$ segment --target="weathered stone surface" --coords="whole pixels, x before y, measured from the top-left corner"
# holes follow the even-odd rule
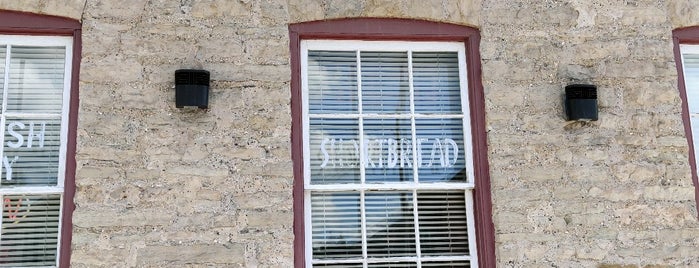
[[[72,258],[72,267],[291,267],[293,262],[293,179],[289,135],[291,125],[289,84],[290,74],[287,25],[296,22],[355,17],[409,18],[476,26],[482,35],[480,46],[496,245],[497,265],[504,267],[690,267],[699,265],[695,192],[692,184],[671,37],[672,29],[699,24],[699,5],[691,0],[662,1],[642,0],[625,1],[577,0],[553,1],[516,0],[510,1],[452,0],[407,1],[370,0],[356,1],[322,0],[91,1],[77,0],[0,1],[0,8],[68,17],[83,21],[77,153],[77,166]],[[174,108],[174,70],[195,67],[211,71],[210,110]],[[563,86],[572,83],[591,83],[599,86],[599,122],[566,122],[563,117]]]
[[[244,257],[245,250],[245,246],[240,244],[226,244],[222,245],[191,245],[159,246],[147,246],[137,251],[137,265],[152,265],[156,264],[165,265],[201,264],[220,265],[242,265],[246,262]]]

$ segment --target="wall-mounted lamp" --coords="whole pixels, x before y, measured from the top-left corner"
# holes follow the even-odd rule
[[[598,121],[598,115],[597,87],[595,85],[583,84],[573,84],[565,87],[565,96],[564,107],[567,119],[567,120],[588,121]]]
[[[182,108],[185,106],[195,106],[204,109],[208,108],[208,102],[210,74],[207,70],[180,69],[175,71],[176,99],[176,108]]]

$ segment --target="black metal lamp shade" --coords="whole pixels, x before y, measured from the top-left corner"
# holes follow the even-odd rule
[[[176,108],[182,108],[185,106],[195,106],[204,109],[208,109],[208,102],[210,79],[210,73],[205,70],[181,69],[175,71],[176,103]]]
[[[567,119],[567,120],[588,121],[598,121],[598,115],[597,87],[595,85],[583,84],[573,84],[565,87],[565,96],[564,107]]]

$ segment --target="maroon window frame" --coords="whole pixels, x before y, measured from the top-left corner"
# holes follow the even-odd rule
[[[357,18],[307,22],[289,25],[291,69],[291,101],[292,123],[291,139],[294,181],[293,195],[294,223],[294,259],[295,267],[305,267],[304,194],[304,187],[302,117],[302,99],[300,55],[300,41],[312,39],[349,40],[389,40],[412,41],[448,41],[463,42],[466,50],[468,83],[473,151],[475,180],[474,197],[474,210],[478,261],[481,267],[496,267],[494,231],[492,220],[492,207],[487,150],[487,141],[485,125],[485,112],[483,88],[481,78],[481,62],[479,52],[480,34],[476,28],[459,25],[418,20],[370,18]]]
[[[64,187],[62,224],[61,229],[61,238],[59,252],[59,267],[70,267],[70,261],[72,230],[72,214],[75,208],[73,200],[75,193],[75,180],[76,162],[75,158],[78,105],[79,100],[78,96],[79,76],[81,53],[81,23],[77,20],[61,17],[13,11],[0,10],[0,34],[7,35],[73,36],[73,54],[71,76],[70,108],[68,116],[68,126],[66,166]]]
[[[696,157],[693,144],[692,129],[691,131],[690,119],[684,74],[681,57],[680,44],[699,44],[699,26],[693,26],[691,27],[681,28],[673,30],[674,55],[678,76],[678,85],[681,101],[682,99],[682,116],[685,133],[689,147],[689,161],[692,179],[695,190],[695,197],[696,207],[699,208],[699,179],[697,173]]]

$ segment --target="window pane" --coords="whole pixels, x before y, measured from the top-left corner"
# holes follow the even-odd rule
[[[1,45],[0,48],[0,95],[1,97],[4,93],[4,89],[5,77],[6,54],[7,46],[5,45]]]
[[[57,181],[60,150],[60,134],[61,122],[59,118],[26,117],[21,119],[9,117],[6,121],[3,149],[4,153],[2,160],[2,172],[0,185],[4,187],[11,186],[57,186]]]
[[[360,205],[360,194],[357,192],[336,192],[332,193],[313,193],[311,197],[312,217],[312,233],[313,259],[349,258],[362,256],[362,243],[361,228]]]
[[[387,257],[410,256],[416,256],[414,220],[413,213],[413,196],[412,192],[397,191],[393,192],[369,192],[365,194],[365,198],[367,241],[367,252],[369,257]]]
[[[692,131],[693,147],[695,151],[695,160],[699,167],[699,154],[696,153],[699,151],[699,117],[690,116],[690,124]]]
[[[406,263],[383,263],[369,264],[368,267],[373,268],[410,268],[417,267],[416,263],[412,262],[408,262]]]
[[[699,54],[683,54],[683,59],[685,79],[685,83],[688,102],[689,110],[690,113],[699,113]]]
[[[362,268],[363,266],[363,264],[349,264],[345,263],[343,264],[314,264],[313,267],[322,267],[341,268]]]
[[[356,52],[350,51],[308,51],[308,81],[309,111],[311,114],[332,113],[356,113],[358,109],[357,84],[357,75]]]
[[[7,104],[7,112],[54,113],[61,113],[64,87],[65,57],[65,47],[46,47],[12,46],[11,51],[9,84]]]
[[[413,77],[415,100],[415,113],[434,114],[461,113],[461,97],[459,77],[459,73],[458,56],[456,52],[416,52],[412,54],[413,64]]]
[[[365,143],[366,179],[367,183],[378,182],[396,182],[413,181],[413,172],[411,123],[409,119],[364,119],[364,125]]]
[[[422,267],[448,268],[470,268],[471,266],[469,261],[449,261],[445,262],[424,262],[422,263]]]
[[[361,52],[362,91],[363,113],[388,113],[392,114],[403,113],[408,113],[410,110],[410,100],[407,52]]]
[[[51,195],[13,195],[3,196],[2,230],[0,234],[0,267],[33,266],[49,266],[56,265],[56,259],[58,235],[58,228],[61,197],[57,194]]]
[[[449,181],[462,182],[466,180],[464,149],[463,130],[462,119],[416,119],[416,128],[419,170],[418,168],[418,178],[420,182],[440,182]]]
[[[464,191],[418,191],[418,208],[421,251],[423,256],[469,255],[467,219],[466,208]]]
[[[316,184],[351,183],[358,183],[360,180],[360,172],[358,126],[358,120],[354,119],[310,119],[310,149],[311,183]]]

